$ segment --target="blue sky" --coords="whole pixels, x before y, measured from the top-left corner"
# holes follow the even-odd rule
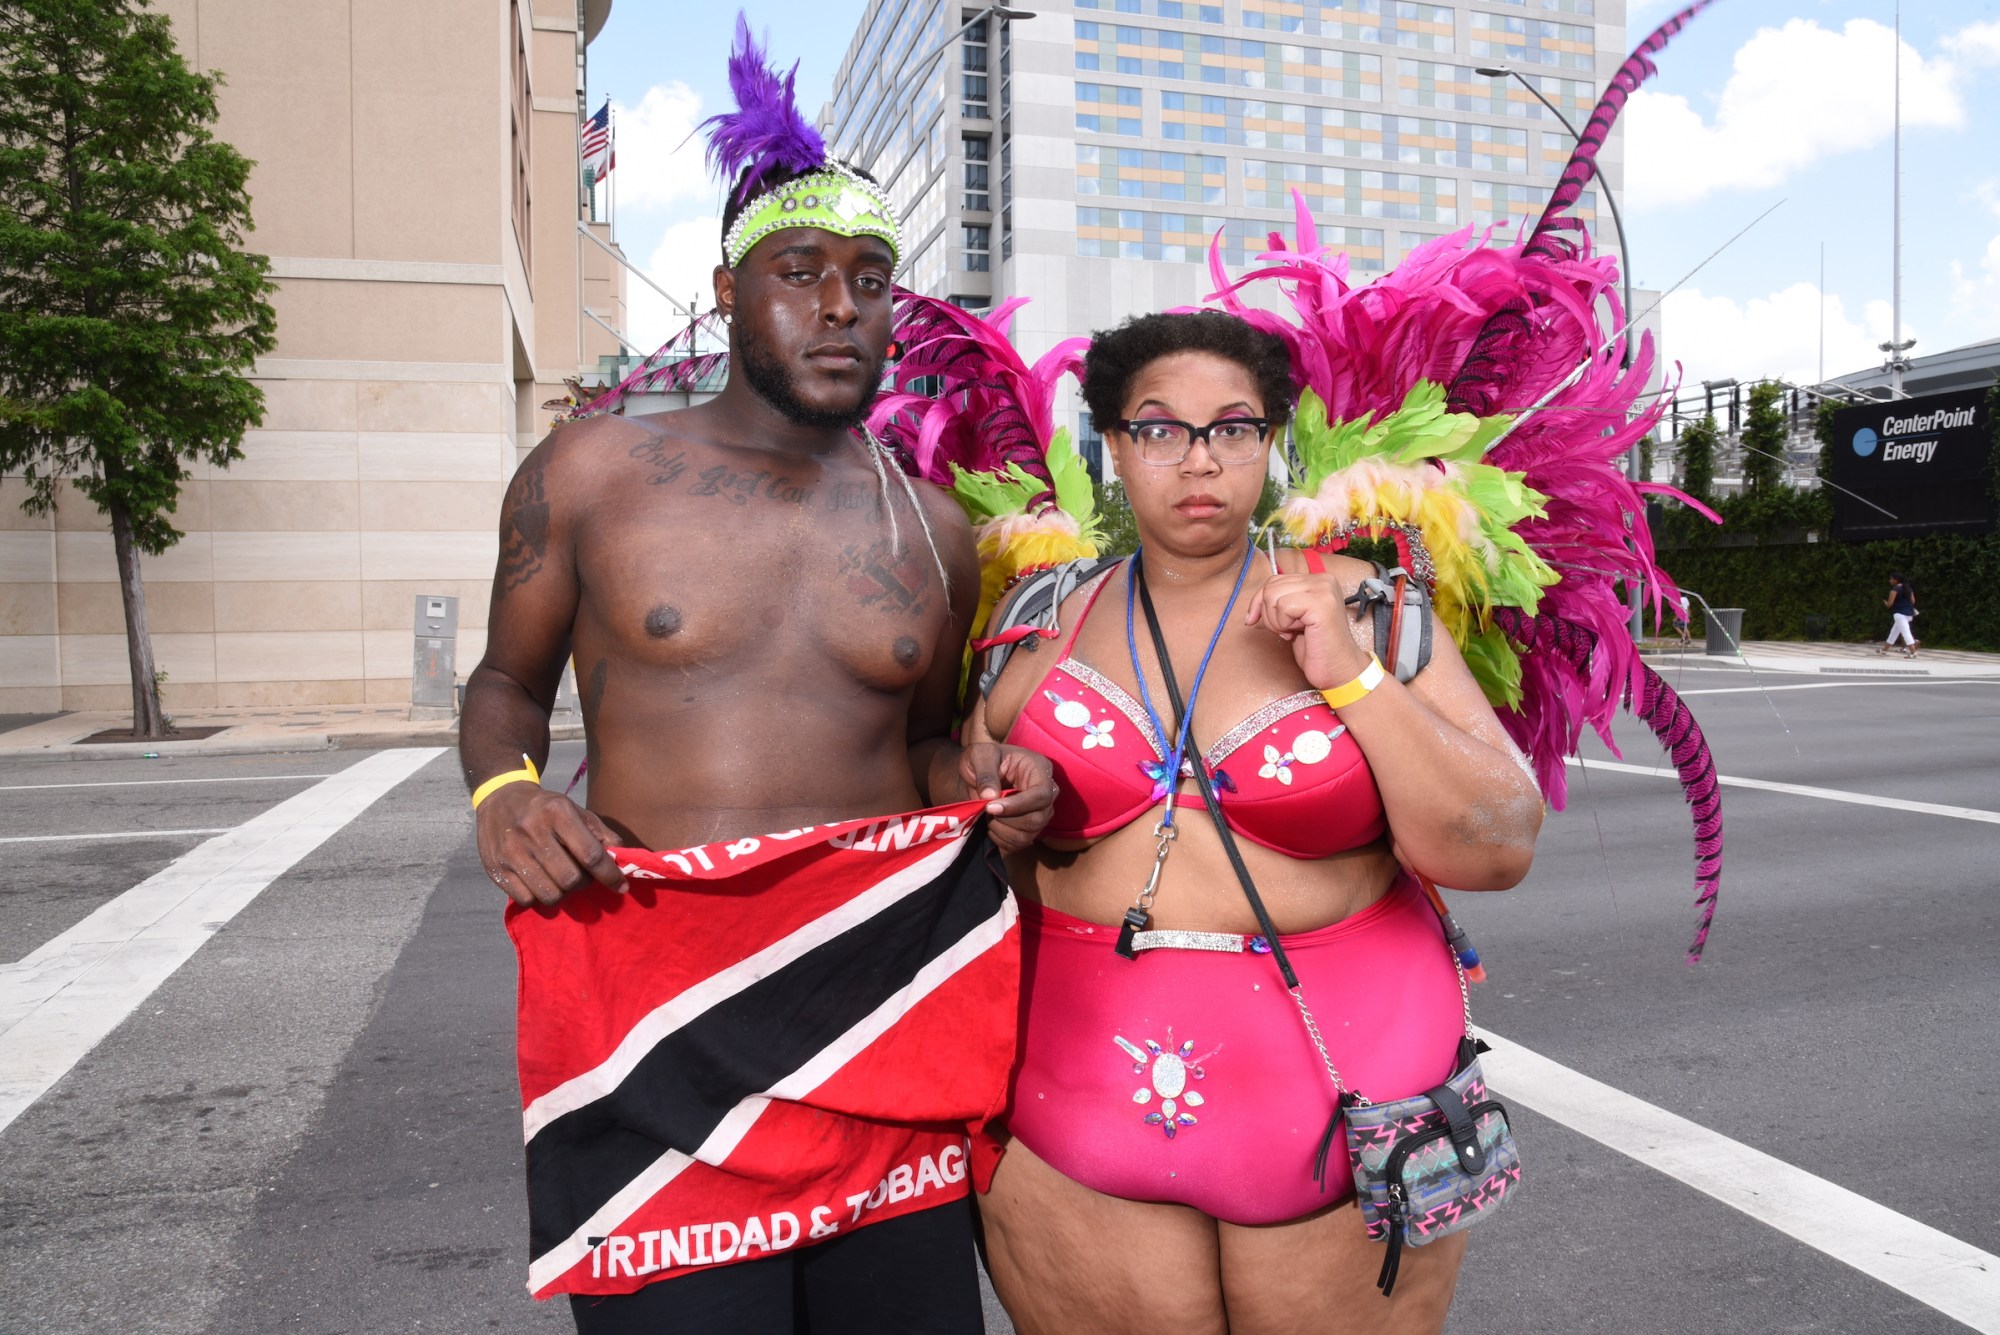
[[[1826,374],[1839,374],[1879,362],[1875,345],[1889,336],[1893,5],[1885,0],[1719,0],[1658,56],[1660,70],[1628,107],[1624,207],[1638,285],[1670,288],[1754,216],[1782,200],[1781,207],[1665,301],[1667,356],[1682,361],[1686,379],[1770,376],[1817,379],[1822,308],[1819,269],[1824,245]],[[1949,0],[1903,9],[1903,325],[1920,355],[2000,335],[2000,64],[2000,0]],[[620,0],[589,56],[593,107],[607,93],[619,107],[618,233],[628,253],[674,293],[705,291],[716,244],[717,191],[700,170],[699,143],[681,145],[692,123],[728,103],[724,67],[736,6]],[[751,0],[744,8],[780,58],[800,60],[801,106],[817,114],[866,0]],[[667,306],[639,288],[631,320],[636,341],[662,340],[675,326]],[[1634,3],[1627,36],[1632,43],[1674,11],[1670,2]]]

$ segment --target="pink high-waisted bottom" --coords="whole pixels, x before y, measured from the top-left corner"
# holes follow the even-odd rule
[[[1020,1050],[1007,1121],[1013,1137],[1066,1176],[1098,1192],[1135,1201],[1184,1203],[1226,1222],[1251,1226],[1295,1219],[1352,1194],[1352,1181],[1341,1135],[1330,1151],[1324,1192],[1311,1176],[1314,1157],[1335,1105],[1334,1089],[1270,955],[1158,948],[1129,961],[1113,951],[1118,931],[1024,901]],[[1328,1048],[1349,1087],[1377,1102],[1418,1094],[1449,1078],[1464,1026],[1458,980],[1435,913],[1413,881],[1404,878],[1379,902],[1335,924],[1282,939]]]

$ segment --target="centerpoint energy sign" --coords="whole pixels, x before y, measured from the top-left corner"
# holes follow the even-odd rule
[[[1831,471],[1833,484],[1833,536],[1843,541],[1902,537],[1944,532],[1983,533],[1994,529],[1996,505],[1988,471],[1994,448],[1993,426],[1984,388],[1847,408],[1835,415]]]

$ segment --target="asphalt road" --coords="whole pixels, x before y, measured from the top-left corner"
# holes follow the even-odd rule
[[[513,970],[496,895],[477,870],[455,763],[441,755],[336,830],[242,907],[0,1135],[0,1331],[193,1333],[567,1330],[564,1309],[527,1299],[517,1091],[511,1063]],[[1495,1034],[1990,1253],[2000,1253],[2000,1154],[1992,1148],[1996,1078],[1986,1042],[2000,1005],[1994,970],[2000,825],[1743,787],[1727,789],[1728,863],[1715,934],[1699,968],[1680,962],[1694,922],[1687,815],[1671,776],[1574,769],[1571,808],[1547,823],[1533,876],[1513,893],[1454,898],[1493,975],[1474,997],[1476,1019]],[[1928,1305],[1517,1101],[1515,1120],[1528,1171],[1516,1202],[1476,1231],[1450,1328],[1454,1332],[1943,1332],[1967,1328]],[[0,763],[0,958],[18,961],[211,837],[191,832],[236,827],[361,760],[353,752],[302,755]],[[1913,802],[2000,812],[2000,682],[1889,681],[1761,693],[1743,672],[1702,668],[1681,683],[1701,716],[1724,774]],[[1626,762],[1650,765],[1658,753],[1641,728],[1620,725]],[[566,776],[578,748],[560,745],[550,773]],[[1826,680],[1760,675],[1773,688]]]

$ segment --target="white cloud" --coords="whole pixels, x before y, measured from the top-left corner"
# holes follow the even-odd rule
[[[1974,23],[1944,39],[1942,45],[1956,58],[1969,65],[2000,64],[2000,19],[1981,23]]]
[[[2000,337],[2000,234],[1989,240],[1979,261],[1970,269],[1956,258],[1949,263],[1950,298],[1945,320],[1948,341],[1928,351],[1941,351],[1954,346]]]
[[[1893,30],[1866,18],[1851,20],[1839,31],[1824,29],[1814,20],[1793,18],[1779,28],[1762,28],[1736,52],[1731,75],[1709,121],[1682,96],[1640,89],[1627,108],[1627,192],[1634,211],[1693,203],[1719,191],[1770,186],[1823,157],[1876,145],[1891,136],[1894,114],[1892,53],[1897,49]],[[1957,86],[1960,67],[1949,58],[1924,59],[1906,42],[1900,48],[1903,126],[1958,128],[1965,120]],[[1984,30],[1996,24],[1970,27],[1953,38],[1967,52],[1984,49]]]
[[[1726,296],[1709,296],[1691,288],[1672,293],[1662,302],[1662,340],[1665,359],[1682,363],[1683,386],[1697,389],[1703,380],[1779,378],[1803,385],[1820,380],[1821,296],[1815,284],[1800,282],[1770,295],[1741,302]],[[1828,294],[1824,302],[1825,372],[1829,378],[1879,365],[1884,357],[1877,345],[1887,340],[1891,314],[1888,302],[1869,301],[1859,322],[1849,315],[1840,296]],[[1914,337],[1906,320],[1905,337]]]
[[[668,227],[651,255],[642,264],[647,274],[678,301],[693,304],[695,309],[706,311],[714,306],[712,272],[720,260],[720,217],[702,216],[683,220]],[[628,277],[628,320],[632,341],[650,352],[681,330],[688,318],[644,283]]]
[[[686,84],[676,81],[650,87],[636,107],[613,102],[617,139],[616,187],[619,210],[662,211],[686,202],[709,204],[717,193],[709,179],[703,159],[705,140],[694,132],[702,119],[702,97]]]

